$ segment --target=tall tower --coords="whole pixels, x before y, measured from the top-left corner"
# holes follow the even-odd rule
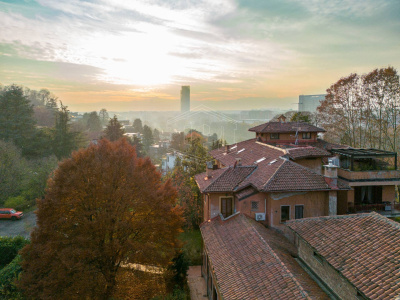
[[[190,86],[182,86],[181,89],[181,110],[182,114],[184,112],[190,111]]]

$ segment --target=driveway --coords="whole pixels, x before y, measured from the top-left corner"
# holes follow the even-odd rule
[[[30,233],[35,225],[36,225],[36,214],[32,211],[33,212],[24,213],[24,217],[21,220],[13,221],[5,219],[0,219],[0,236],[15,236],[20,235],[26,238],[30,238]]]

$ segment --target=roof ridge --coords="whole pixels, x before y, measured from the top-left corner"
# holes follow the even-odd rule
[[[204,191],[209,188],[213,185],[214,185],[217,180],[230,169],[230,167],[226,167],[224,171],[222,172],[221,173],[221,174],[214,179],[213,182],[208,185],[204,190]]]
[[[268,147],[273,149],[278,150],[284,153],[284,154],[288,154],[287,153],[286,149],[284,149],[277,147],[264,143],[260,142],[256,140],[256,144],[257,144]]]
[[[247,179],[257,170],[258,166],[247,166],[249,167],[253,167],[254,169],[242,180],[236,185],[235,184],[235,188],[234,186],[232,190],[233,191],[237,192],[235,190],[243,181]],[[256,190],[258,190],[257,188]]]
[[[286,265],[279,257],[268,243],[261,235],[252,223],[245,214],[239,214],[243,216],[242,218],[245,218],[248,223],[251,227],[252,229],[260,239],[266,247],[270,253],[279,263],[295,284],[300,290],[302,294],[305,298],[310,299],[308,294],[297,280],[295,277]]]
[[[389,221],[395,223],[394,225],[400,228],[400,223],[398,223],[387,218],[375,212],[372,212],[368,213],[360,213],[354,214],[340,215],[326,216],[310,217],[299,219],[294,219],[286,221],[285,224],[298,223],[302,223],[314,220],[335,219],[344,219],[348,218],[361,217],[363,218],[367,217],[374,216],[386,219],[386,221]]]

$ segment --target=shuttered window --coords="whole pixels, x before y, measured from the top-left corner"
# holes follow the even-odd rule
[[[221,199],[221,213],[223,216],[225,218],[233,214],[232,200],[233,199],[229,197],[229,198],[224,197],[222,198]]]

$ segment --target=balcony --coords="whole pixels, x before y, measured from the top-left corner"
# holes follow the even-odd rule
[[[348,181],[400,181],[400,170],[382,170],[360,171],[352,171],[345,169],[340,169],[342,168],[338,169],[338,175],[339,177]]]
[[[400,215],[400,203],[384,202],[383,203],[369,204],[362,204],[351,206],[349,206],[349,212],[356,213],[366,213],[374,211],[383,215],[397,216]]]

